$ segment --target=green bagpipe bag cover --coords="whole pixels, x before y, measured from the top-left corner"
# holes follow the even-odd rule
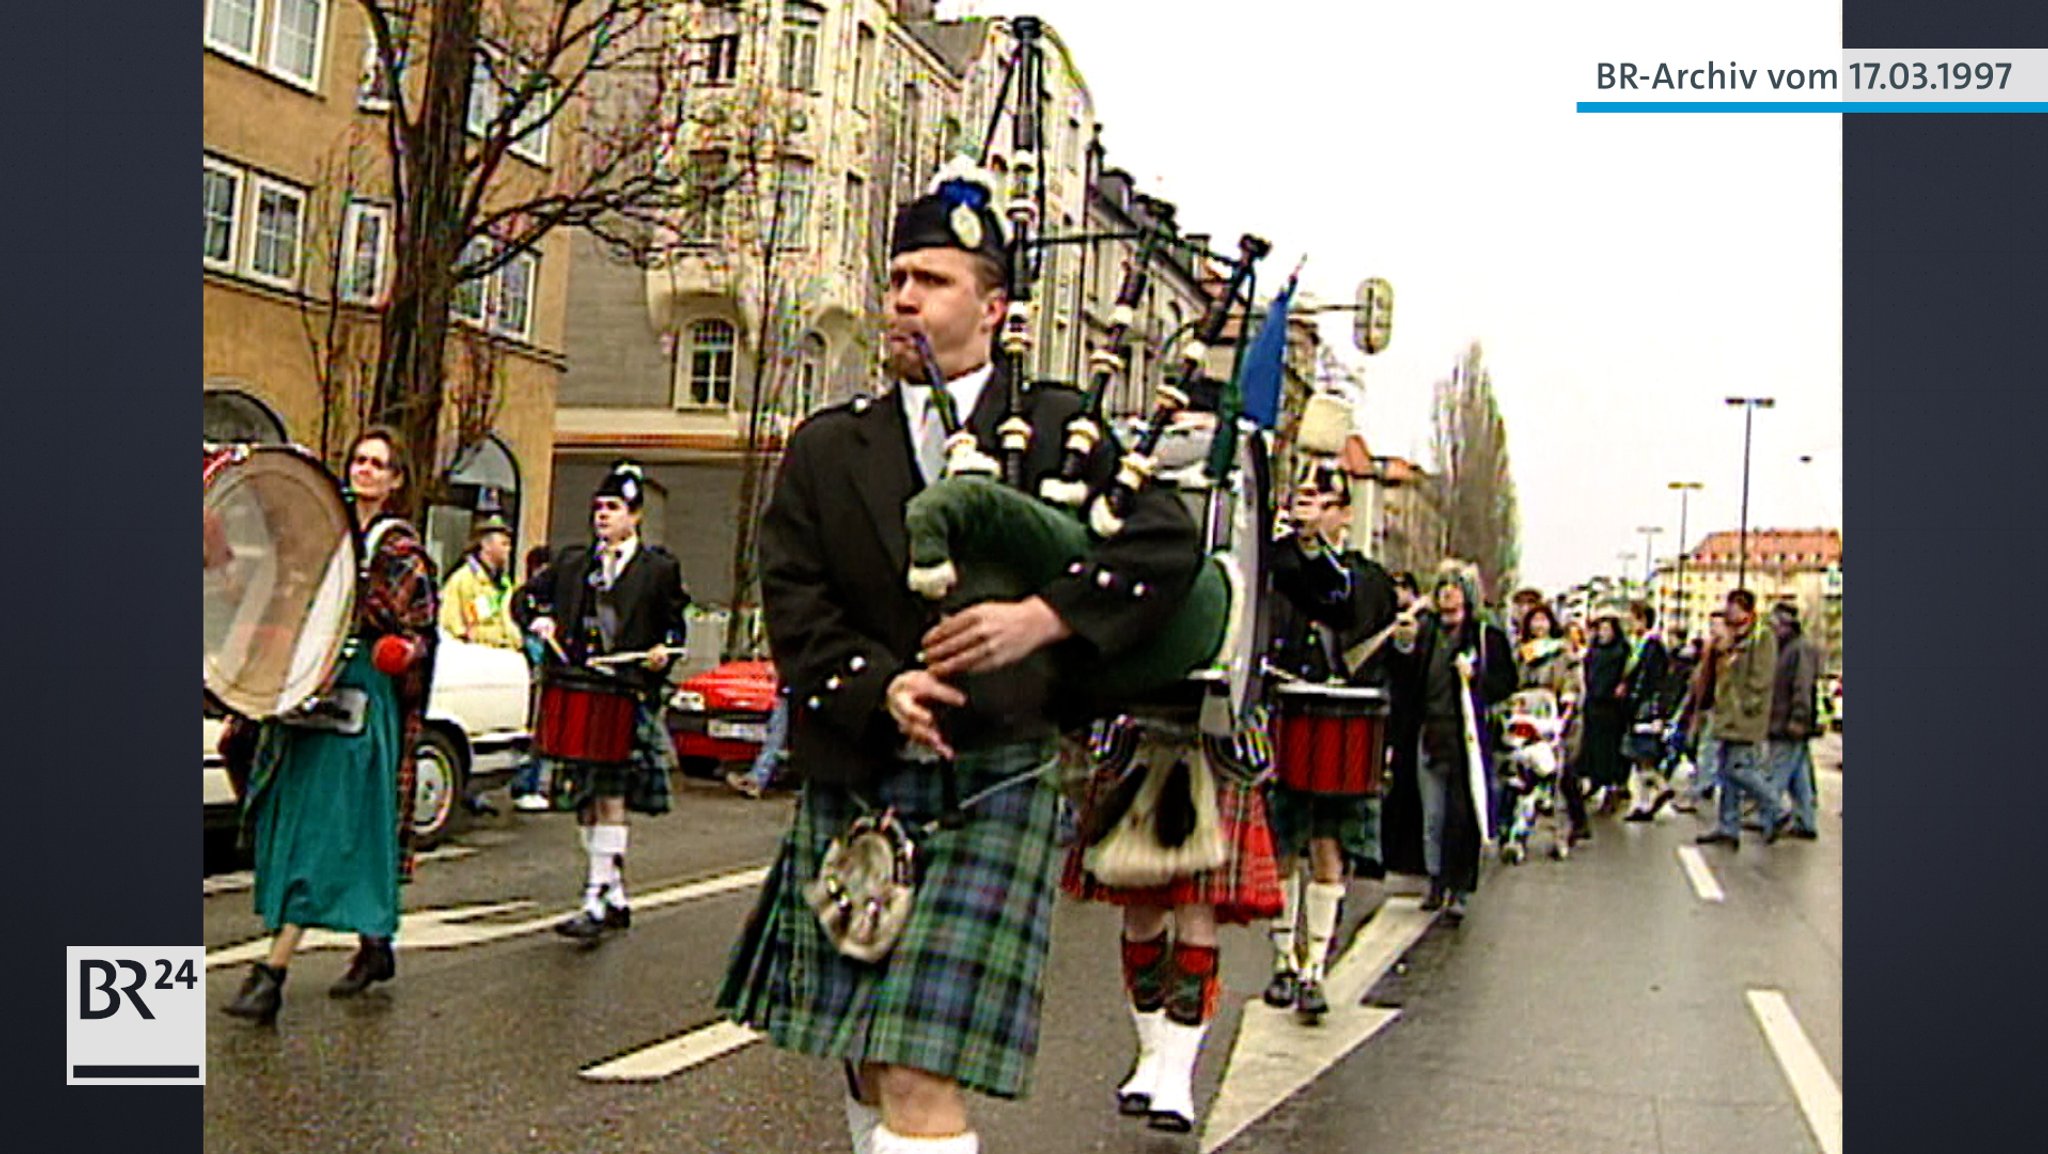
[[[918,493],[905,506],[913,588],[929,597],[942,590],[942,605],[950,610],[989,600],[1013,600],[1037,593],[1088,555],[1095,541],[1078,515],[984,476],[970,475],[946,478]],[[1140,695],[1162,689],[1213,663],[1223,646],[1230,616],[1231,582],[1222,560],[1205,556],[1191,588],[1165,627],[1136,647],[1110,660],[1063,660],[1056,671],[1064,687],[1111,698]]]

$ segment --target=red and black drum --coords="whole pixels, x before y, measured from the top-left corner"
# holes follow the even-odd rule
[[[532,743],[535,752],[548,758],[591,764],[621,764],[630,760],[634,744],[636,699],[629,687],[613,676],[584,669],[548,665],[541,670],[538,716]]]
[[[1390,703],[1385,691],[1377,688],[1291,683],[1277,686],[1273,726],[1275,762],[1279,784],[1299,792],[1328,795],[1378,795],[1386,756]]]

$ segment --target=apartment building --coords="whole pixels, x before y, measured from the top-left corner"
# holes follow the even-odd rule
[[[335,463],[360,422],[376,349],[376,322],[389,285],[392,253],[392,191],[383,120],[390,90],[378,70],[362,8],[345,0],[208,0],[203,11],[203,433],[210,439],[300,443]],[[449,499],[426,514],[430,546],[444,563],[460,551],[477,508],[500,510],[515,524],[522,545],[543,539],[546,527],[556,389],[564,368],[564,324],[569,272],[565,237],[550,237],[534,252],[457,289],[457,320],[472,333],[487,334],[497,362],[495,415],[484,437],[448,464]],[[521,139],[503,169],[506,180],[546,180],[562,157],[545,124]],[[487,122],[493,109],[488,70],[482,70],[471,103],[472,125]]]

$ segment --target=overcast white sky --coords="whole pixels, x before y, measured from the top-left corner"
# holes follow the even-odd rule
[[[1840,119],[1829,115],[1578,115],[1573,101],[1614,97],[1595,91],[1593,62],[1840,66],[1839,3],[1808,0],[1465,2],[1141,0],[953,0],[940,15],[1037,13],[1069,44],[1094,97],[1111,163],[1130,170],[1143,189],[1179,203],[1184,228],[1214,234],[1222,248],[1248,230],[1274,241],[1266,284],[1308,253],[1303,288],[1329,300],[1348,299],[1362,277],[1385,276],[1397,292],[1393,343],[1366,363],[1365,433],[1376,454],[1426,455],[1430,389],[1472,338],[1482,340],[1508,426],[1522,513],[1523,579],[1551,591],[1620,565],[1617,553],[1644,549],[1637,526],[1660,525],[1659,554],[1673,550],[1679,521],[1672,479],[1705,482],[1692,501],[1689,536],[1738,525],[1743,416],[1722,403],[1728,395],[1774,395],[1778,407],[1756,414],[1751,528],[1841,524]],[[1350,352],[1348,317],[1327,322],[1326,337]]]

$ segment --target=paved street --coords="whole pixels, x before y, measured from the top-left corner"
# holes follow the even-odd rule
[[[1594,841],[1569,861],[1492,868],[1462,929],[1430,925],[1408,897],[1368,882],[1353,886],[1333,988],[1354,993],[1318,1031],[1302,1031],[1255,1004],[1268,970],[1262,933],[1227,933],[1223,961],[1228,1006],[1211,1033],[1197,1088],[1210,1113],[1206,1134],[1160,1136],[1115,1115],[1109,1097],[1131,1050],[1115,969],[1113,911],[1062,904],[1037,1089],[1021,1104],[978,1104],[985,1148],[994,1151],[1430,1152],[1838,1151],[1842,1040],[1842,789],[1840,773],[1824,771],[1822,840],[1707,848],[1687,870],[1695,820],[1676,816],[1647,827],[1600,821]],[[275,1031],[211,1016],[205,1119],[208,1149],[222,1154],[298,1151],[730,1151],[734,1154],[846,1150],[836,1071],[786,1056],[715,1020],[710,999],[788,810],[787,798],[750,803],[713,784],[679,783],[676,813],[633,827],[634,929],[587,951],[545,931],[575,903],[583,870],[569,818],[505,814],[481,819],[423,866],[406,895],[398,980],[350,1003],[324,997],[347,955],[335,947],[304,953],[294,967]],[[262,933],[238,878],[211,878],[204,908],[211,1005],[230,998]],[[1817,1143],[1807,1113],[1826,1119],[1830,1093],[1837,1120],[1831,1147]],[[1818,747],[1824,770],[1839,763],[1839,738]]]

